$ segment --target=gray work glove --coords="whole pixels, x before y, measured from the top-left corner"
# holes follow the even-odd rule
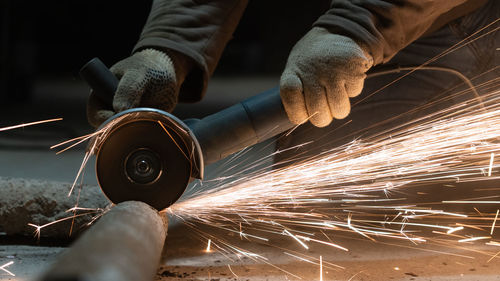
[[[349,98],[359,95],[362,90],[366,72],[373,64],[373,58],[350,38],[340,35],[332,34],[322,27],[314,27],[295,45],[290,54],[280,81],[280,92],[284,107],[291,122],[298,124],[310,120],[312,124],[318,127],[327,126],[334,118],[339,119],[345,118],[350,113],[350,103]]]
[[[114,114],[131,108],[140,107],[151,107],[167,111],[172,111],[177,103],[180,87],[188,71],[189,62],[177,53],[171,53],[167,54],[161,51],[152,49],[145,49],[113,65],[110,69],[117,77],[120,80],[113,100],[113,109],[105,104],[91,91],[87,106],[87,117],[89,122],[92,126],[97,127],[108,118]]]

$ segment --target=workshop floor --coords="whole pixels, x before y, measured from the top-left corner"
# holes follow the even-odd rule
[[[84,116],[87,91],[84,85],[75,81],[63,82],[47,80],[41,82],[31,104],[2,109],[0,126],[54,117],[65,117],[65,122],[12,132],[0,136],[0,176],[47,179],[68,182],[72,181],[80,164],[83,153],[83,147],[58,155],[47,149],[51,145],[72,137],[78,136],[90,131]],[[478,242],[465,245],[466,249],[447,249],[445,253],[427,244],[414,245],[409,242],[393,245],[392,241],[372,242],[352,236],[344,237],[338,236],[336,241],[349,248],[348,252],[332,250],[328,252],[312,247],[306,253],[315,258],[321,254],[325,265],[323,280],[500,280],[500,259],[484,255],[484,251],[491,251],[491,247],[487,249]],[[288,240],[272,240],[272,246],[245,241],[233,236],[232,241],[240,247],[263,255],[276,267],[235,256],[224,256],[215,252],[205,252],[206,242],[187,235],[191,231],[181,224],[173,224],[169,230],[166,253],[155,280],[299,280],[292,275],[300,276],[304,280],[320,280],[319,267],[284,254],[280,247],[299,250],[299,246]],[[19,242],[2,237],[3,245],[0,245],[0,280],[32,280],[51,263],[64,248],[23,245]],[[253,94],[274,86],[277,78],[240,79],[216,80],[212,82],[206,99],[203,103],[191,106],[181,105],[176,113],[184,118],[190,115],[203,116]],[[88,169],[85,178],[86,183],[96,185],[95,176],[92,169]],[[2,270],[2,265],[14,262],[5,267],[13,276]],[[221,231],[218,235],[229,235]],[[328,263],[338,265],[328,267]]]
[[[401,247],[389,245],[393,241],[385,241],[389,244],[377,243],[361,239],[339,238],[335,241],[348,248],[350,252],[345,252],[337,250],[325,251],[324,247],[310,248],[306,253],[311,257],[322,255],[324,265],[331,263],[344,268],[324,268],[323,280],[500,280],[500,264],[498,260],[487,262],[489,258],[481,254],[462,251],[450,251],[447,255],[432,252],[435,248],[424,246],[412,247],[411,242]],[[301,252],[300,246],[291,241],[273,241],[273,247],[258,245],[254,242],[247,242],[239,241],[238,246],[257,253],[261,253],[279,268],[275,268],[265,264],[252,262],[247,257],[240,260],[234,255],[235,262],[231,262],[223,256],[216,253],[205,253],[203,244],[193,244],[191,240],[176,234],[184,232],[172,230],[167,245],[182,245],[169,253],[167,250],[167,260],[159,271],[157,280],[184,280],[188,279],[199,280],[260,280],[300,280],[283,271],[294,274],[305,280],[319,280],[319,266],[299,261],[295,258],[283,254],[283,250],[276,248],[275,246],[291,248]],[[480,251],[486,249],[470,245],[474,249]],[[460,257],[461,254],[468,257]],[[178,278],[182,276],[187,279]]]
[[[487,263],[488,258],[479,253],[454,251],[449,254],[430,253],[428,247],[420,246],[413,249],[345,238],[338,241],[351,250],[348,252],[334,251],[323,256],[323,261],[341,266],[346,269],[324,268],[323,280],[485,280],[500,280],[498,259]],[[239,259],[234,255],[235,261],[230,261],[225,257],[216,253],[206,253],[203,245],[190,238],[185,238],[185,229],[169,229],[170,234],[167,240],[168,251],[166,257],[159,269],[155,281],[186,280],[216,280],[220,281],[231,280],[300,280],[290,275],[298,275],[304,280],[319,280],[319,267],[305,262],[299,262],[295,259],[282,254],[282,252],[274,248],[242,241],[239,246],[261,253],[280,269],[265,264],[253,262],[247,258]],[[2,245],[0,249],[0,265],[11,261],[15,262],[6,268],[17,276],[11,276],[0,270],[0,280],[31,280],[47,267],[64,248],[54,247],[38,247],[18,245]],[[318,249],[310,248],[308,255],[318,254]],[[485,248],[469,245],[470,249],[481,251]],[[286,275],[285,271],[292,273]]]

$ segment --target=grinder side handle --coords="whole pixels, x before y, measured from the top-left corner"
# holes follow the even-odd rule
[[[80,76],[86,81],[93,91],[96,96],[106,105],[110,108],[112,108],[113,98],[116,91],[119,80],[116,77],[104,64],[99,58],[94,58],[86,63],[80,70]]]
[[[192,130],[200,144],[205,164],[213,163],[226,157],[247,147],[271,138],[283,132],[292,128],[294,124],[290,122],[286,114],[279,92],[279,87],[275,87],[262,93],[245,100],[228,108],[203,118],[201,120],[193,119],[185,121]]]

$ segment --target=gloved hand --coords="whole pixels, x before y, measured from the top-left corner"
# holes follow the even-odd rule
[[[284,107],[291,122],[298,124],[302,123],[309,119],[314,126],[321,127],[327,126],[334,118],[339,119],[345,118],[350,113],[350,103],[349,98],[359,95],[362,90],[366,72],[373,64],[373,58],[350,38],[340,35],[332,34],[322,27],[313,27],[301,40],[296,43],[290,54],[280,81],[280,92]]]
[[[177,103],[180,86],[184,80],[189,70],[190,65],[189,61],[180,54],[171,52],[168,55],[162,51],[151,49],[145,49],[113,65],[110,69],[117,77],[120,80],[113,100],[113,109],[105,104],[91,91],[87,106],[87,117],[89,122],[92,126],[97,127],[108,118],[117,112],[137,107],[151,107],[167,111],[172,111]]]

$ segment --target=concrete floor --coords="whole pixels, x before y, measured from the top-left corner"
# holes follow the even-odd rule
[[[8,124],[62,116],[66,120],[57,124],[28,128],[0,135],[0,176],[48,179],[68,182],[72,181],[80,164],[83,147],[58,155],[47,149],[50,145],[69,138],[78,136],[92,130],[86,125],[84,113],[87,90],[83,84],[72,81],[62,83],[50,81],[41,81],[32,104],[5,108],[1,112],[1,120]],[[386,244],[373,242],[351,236],[343,237],[339,236],[337,241],[349,248],[349,252],[311,248],[305,253],[316,258],[321,254],[325,262],[339,265],[345,269],[325,266],[323,280],[500,280],[500,259],[495,258],[488,262],[489,256],[483,253],[495,254],[490,247],[485,249],[484,243],[472,243],[467,245],[467,249],[447,249],[445,253],[438,252],[432,244],[415,246],[410,243],[395,245],[390,241]],[[319,280],[319,267],[286,255],[279,246],[299,250],[293,241],[274,239],[271,246],[241,240],[237,237],[229,237],[231,241],[241,247],[261,254],[277,267],[233,256],[234,262],[215,252],[205,253],[205,242],[189,235],[190,230],[181,225],[172,225],[169,230],[166,255],[158,271],[157,280],[299,280],[295,275],[305,280]],[[15,263],[5,268],[17,276],[11,276],[0,268],[0,280],[32,280],[54,260],[65,247],[47,247],[17,244],[16,240],[11,240],[3,234],[0,247],[0,267],[11,261]],[[240,99],[274,86],[277,78],[247,79],[215,80],[211,84],[207,98],[203,103],[193,106],[181,105],[176,112],[181,117],[202,116],[235,102]],[[95,175],[90,167],[84,181],[89,184],[96,184]],[[226,232],[213,233],[228,236]]]
[[[312,248],[306,253],[311,256],[322,254],[324,264],[323,280],[490,280],[500,280],[499,270],[500,266],[498,259],[488,262],[488,257],[477,252],[453,250],[446,254],[428,252],[434,248],[423,246],[406,248],[348,238],[342,238],[338,241],[352,250],[348,252],[336,251],[327,252],[319,248]],[[171,231],[167,241],[167,254],[158,271],[155,281],[186,280],[220,280],[319,280],[319,267],[296,259],[286,255],[282,251],[272,247],[254,243],[237,241],[239,247],[257,252],[268,258],[276,267],[234,256],[235,261],[230,261],[224,256],[215,252],[205,253],[203,244],[185,235],[185,229],[178,228]],[[31,280],[46,268],[64,248],[56,247],[38,247],[18,245],[2,245],[0,249],[0,266],[11,261],[15,262],[6,268],[17,276],[11,276],[0,270],[0,280],[10,280],[14,281]],[[469,250],[482,251],[488,250],[483,246],[468,245]],[[344,267],[344,269],[327,266],[327,262]]]
[[[261,262],[255,262],[245,257],[240,259],[235,255],[230,257],[236,261],[230,262],[228,258],[215,252],[208,253],[204,251],[206,244],[185,236],[186,231],[180,227],[171,230],[167,241],[167,250],[166,259],[158,272],[157,280],[319,280],[319,266],[299,260],[283,253],[293,250],[308,255],[310,259],[323,257],[323,280],[500,280],[500,259],[494,259],[490,262],[484,252],[492,252],[492,248],[471,244],[466,246],[468,250],[446,249],[427,244],[416,246],[409,243],[398,243],[392,240],[381,240],[377,243],[351,235],[336,236],[335,241],[348,248],[349,252],[327,249],[321,246],[308,248],[307,252],[295,242],[277,237],[266,245],[254,241],[250,242],[241,240],[237,237],[228,240],[243,249],[261,254],[269,260],[276,268]],[[227,237],[228,233],[220,232],[218,235]],[[328,266],[328,262],[344,268]],[[177,245],[170,249],[169,245]],[[443,250],[442,253],[435,252]]]

